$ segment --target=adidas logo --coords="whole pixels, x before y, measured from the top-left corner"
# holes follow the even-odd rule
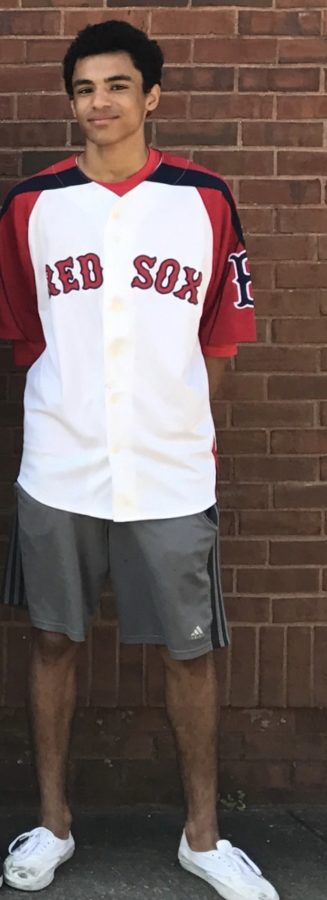
[[[200,638],[204,636],[204,633],[200,626],[196,626],[190,637],[192,640]]]

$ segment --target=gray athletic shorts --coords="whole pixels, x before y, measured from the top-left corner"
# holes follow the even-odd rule
[[[66,634],[72,641],[83,641],[98,606],[101,592],[109,573],[114,591],[122,643],[165,644],[173,658],[190,659],[229,643],[220,581],[218,551],[218,512],[216,506],[196,514],[176,518],[118,523],[56,509],[38,502],[17,485],[18,524],[15,556],[20,553],[25,592],[31,622],[37,628]],[[7,572],[7,593],[12,580]]]

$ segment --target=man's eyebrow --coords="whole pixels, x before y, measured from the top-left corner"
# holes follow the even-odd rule
[[[110,76],[104,79],[105,82],[109,82],[111,83],[117,81],[126,81],[131,82],[132,78],[124,73],[119,75]],[[76,87],[83,85],[92,85],[94,82],[90,79],[77,79],[73,81],[73,86]]]

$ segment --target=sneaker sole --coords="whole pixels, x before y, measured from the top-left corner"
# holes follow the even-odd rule
[[[24,885],[21,879],[16,880],[4,873],[4,880],[5,884],[13,888],[23,891],[39,891],[49,886],[54,880],[56,869],[71,858],[75,851],[75,846],[72,846],[58,862],[56,866],[49,872],[34,881],[34,884]]]
[[[223,900],[253,900],[253,893],[251,887],[247,898],[234,890],[223,885],[217,887],[217,879],[216,879],[209,875],[200,867],[190,861],[180,856],[178,858],[180,864],[185,870],[194,875],[199,877],[213,887]],[[263,893],[257,895],[256,900],[280,900],[276,891],[275,894],[268,899],[267,894]]]

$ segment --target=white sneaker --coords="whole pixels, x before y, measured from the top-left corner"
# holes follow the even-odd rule
[[[4,880],[7,885],[25,891],[36,891],[47,887],[53,881],[56,868],[72,857],[75,849],[75,842],[70,832],[68,839],[59,839],[51,831],[44,827],[37,827],[31,831],[23,834],[9,845],[9,854],[4,863]]]
[[[178,857],[181,866],[189,872],[200,877],[213,887],[224,900],[280,900],[275,888],[262,876],[261,871],[249,858],[245,853],[238,848],[234,848],[228,840],[218,840],[217,849],[206,852],[197,852],[192,850],[189,845],[184,830],[179,848]]]

